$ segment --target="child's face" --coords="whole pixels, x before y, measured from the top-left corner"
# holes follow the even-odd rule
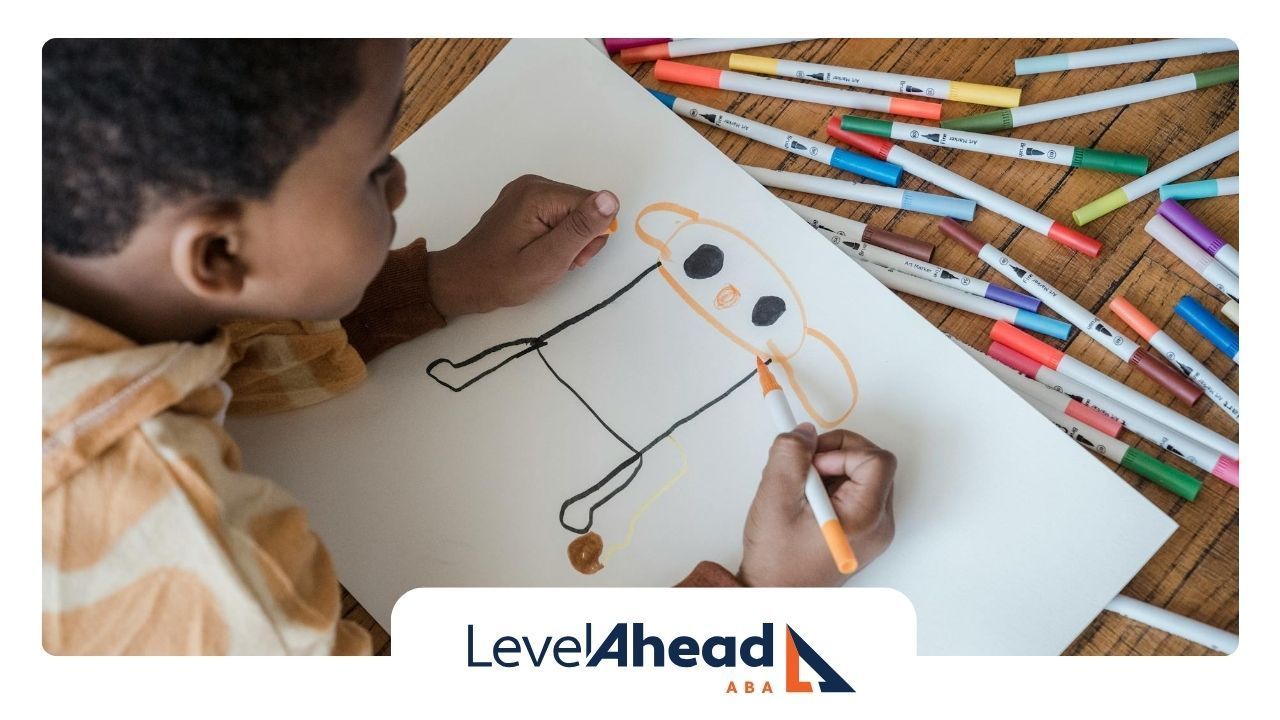
[[[360,56],[363,83],[360,95],[285,172],[269,199],[245,203],[242,219],[248,272],[242,297],[249,315],[310,320],[337,319],[352,311],[385,261],[396,226],[392,213],[406,197],[405,169],[389,154],[391,131],[398,115],[407,45],[402,41],[365,41]]]

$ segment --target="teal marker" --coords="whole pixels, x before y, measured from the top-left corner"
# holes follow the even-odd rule
[[[1082,95],[942,121],[941,126],[946,129],[976,132],[994,132],[1131,104],[1237,81],[1239,76],[1238,65],[1233,64],[1219,68]]]
[[[1212,179],[1183,183],[1164,185],[1159,188],[1159,195],[1162,201],[1171,199],[1181,201],[1239,194],[1239,176]]]

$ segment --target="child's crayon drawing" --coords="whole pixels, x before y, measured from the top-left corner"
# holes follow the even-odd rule
[[[592,529],[596,511],[632,484],[644,465],[645,454],[668,437],[684,457],[684,452],[672,434],[748,382],[756,373],[755,368],[744,374],[729,373],[724,385],[691,402],[671,417],[669,426],[650,438],[624,438],[550,361],[544,351],[556,336],[573,328],[630,292],[662,292],[653,282],[644,282],[656,273],[665,280],[665,286],[706,323],[744,350],[743,367],[750,366],[755,356],[782,367],[794,394],[810,417],[825,428],[835,427],[847,418],[858,400],[857,380],[848,358],[825,334],[807,324],[803,303],[788,277],[751,239],[730,225],[700,217],[698,213],[677,203],[661,202],[646,206],[637,216],[633,227],[638,237],[657,251],[658,259],[603,300],[538,335],[505,341],[459,361],[439,357],[428,365],[427,374],[439,384],[457,393],[521,357],[535,352],[549,372],[624,449],[624,456],[610,471],[561,503],[559,524],[577,536],[569,546],[570,561],[579,572],[594,573],[603,567],[602,562],[627,545],[640,515],[687,470],[687,464],[633,514],[626,539],[605,551],[603,540]],[[809,338],[828,351],[838,363],[848,386],[847,399],[836,413],[823,414],[811,400],[792,363]]]

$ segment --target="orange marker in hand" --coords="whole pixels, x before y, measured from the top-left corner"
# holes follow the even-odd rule
[[[851,574],[858,568],[858,562],[841,523],[835,513],[824,483],[814,467],[810,464],[805,486],[805,494],[835,563],[841,573]],[[757,357],[757,368],[764,397],[779,432],[788,432],[796,428],[797,423],[781,387],[763,360]]]

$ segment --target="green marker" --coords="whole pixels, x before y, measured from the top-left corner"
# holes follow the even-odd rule
[[[1145,101],[1205,88],[1238,80],[1238,65],[1234,65],[1072,97],[942,121],[942,128],[975,132],[993,132]]]
[[[846,114],[841,121],[841,129],[903,141],[1029,160],[1070,167],[1077,167],[1135,175],[1146,174],[1149,160],[1144,156],[992,135],[924,126]]]

